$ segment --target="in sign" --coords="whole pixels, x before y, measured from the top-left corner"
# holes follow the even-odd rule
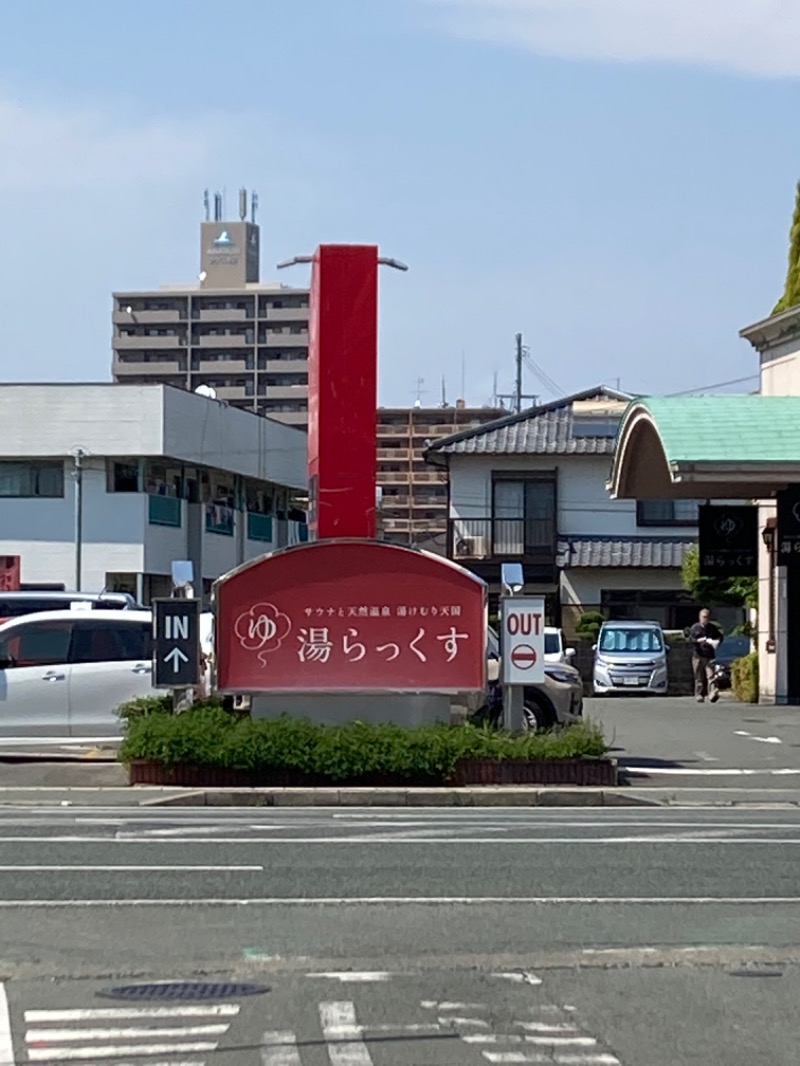
[[[155,687],[162,688],[168,687],[181,688],[197,684],[199,680],[199,635],[200,601],[191,599],[173,598],[154,600],[154,651],[155,667],[153,675]]]
[[[529,685],[544,681],[544,600],[540,597],[513,597],[502,601],[502,638],[501,651],[503,671],[503,683],[507,685]]]

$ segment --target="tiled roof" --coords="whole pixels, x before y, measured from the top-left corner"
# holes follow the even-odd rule
[[[558,546],[561,565],[566,568],[680,568],[687,551],[696,545],[696,541],[688,538],[646,538],[561,537]]]
[[[603,386],[594,388],[530,410],[501,418],[453,435],[435,443],[428,450],[431,455],[439,455],[576,454],[614,454],[615,438],[606,436],[572,436],[573,417],[572,406],[576,401],[597,400],[630,400],[631,396]]]
[[[800,396],[728,395],[708,395],[680,397],[654,397],[632,403],[623,421],[621,436],[624,436],[625,427],[642,408],[650,414],[662,443],[668,463],[696,462],[797,462],[800,458]]]

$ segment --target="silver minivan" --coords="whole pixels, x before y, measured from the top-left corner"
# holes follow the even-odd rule
[[[636,692],[649,695],[666,695],[668,687],[667,645],[662,629],[658,623],[647,621],[607,621],[602,625],[595,648],[593,675],[593,691],[596,696],[611,694]]]

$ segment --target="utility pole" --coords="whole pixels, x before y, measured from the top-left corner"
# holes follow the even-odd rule
[[[74,503],[75,574],[75,591],[82,592],[82,560],[83,538],[83,463],[86,453],[82,448],[78,447],[73,450],[75,490]]]
[[[509,401],[513,412],[518,414],[523,411],[523,401],[531,401],[532,405],[537,405],[539,398],[537,394],[523,394],[523,368],[524,360],[527,354],[527,348],[523,345],[523,333],[517,333],[515,337],[516,344],[515,359],[516,372],[515,377],[515,386],[512,394],[497,394],[495,385],[495,401]]]

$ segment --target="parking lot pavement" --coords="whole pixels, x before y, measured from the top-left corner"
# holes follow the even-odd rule
[[[800,708],[746,705],[725,698],[716,704],[699,704],[692,698],[641,698],[633,696],[618,698],[590,698],[585,703],[585,715],[602,724],[628,783],[637,787],[680,788],[695,787],[772,789],[800,789]]]

